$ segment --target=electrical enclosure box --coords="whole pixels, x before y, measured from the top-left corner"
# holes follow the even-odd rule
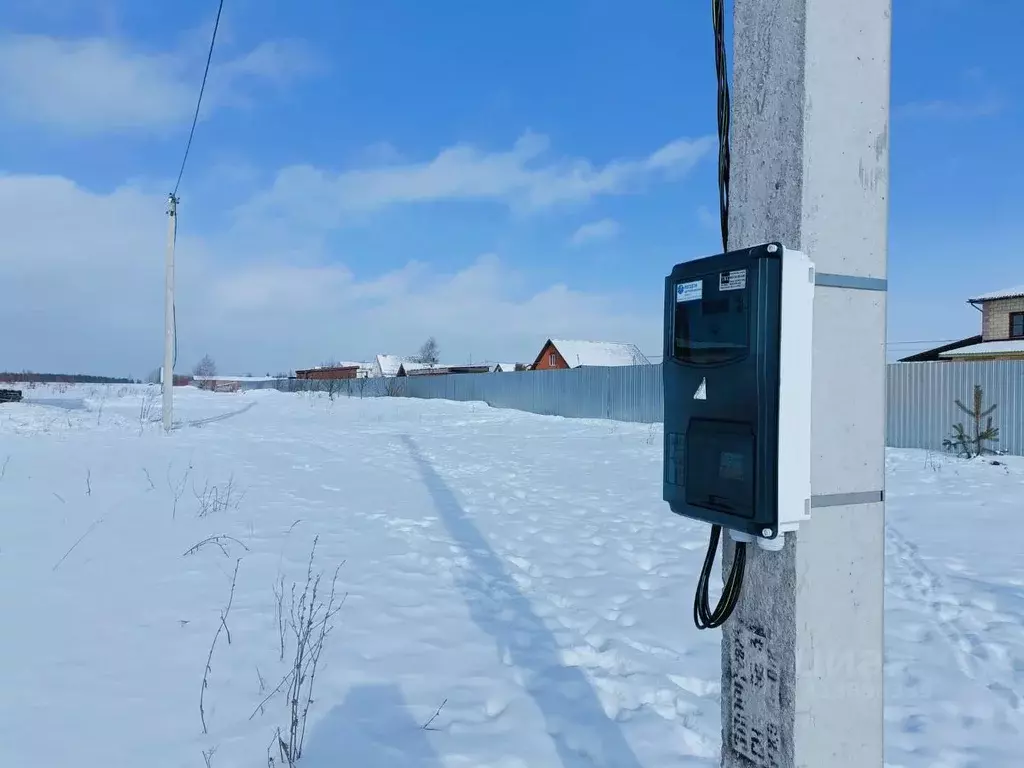
[[[796,527],[810,515],[811,368],[814,284],[814,268],[809,258],[776,242],[676,264],[665,284],[663,383],[664,389],[664,455],[663,496],[674,513],[721,526],[738,533],[769,540]]]

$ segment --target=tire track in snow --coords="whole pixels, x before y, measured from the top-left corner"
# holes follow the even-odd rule
[[[980,636],[994,624],[995,613],[973,605],[959,598],[945,586],[943,579],[923,561],[915,544],[890,526],[885,526],[885,537],[900,568],[891,586],[897,595],[917,603],[927,613],[953,653],[958,666],[967,677],[983,686],[1007,704],[1013,716],[1019,720],[1024,713],[1024,701],[1005,681],[1012,683],[1019,672],[1014,661],[993,653]]]

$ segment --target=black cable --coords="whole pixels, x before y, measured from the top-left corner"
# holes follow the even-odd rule
[[[172,301],[172,318],[173,340],[172,372],[177,364],[178,350],[178,343],[176,321],[176,303]]]
[[[722,530],[721,525],[714,525],[703,565],[700,574],[695,594],[693,616],[695,625],[699,630],[719,628],[731,616],[738,602],[745,572],[746,556],[746,544],[742,542],[737,543],[732,567],[718,603],[713,611],[710,607],[709,588],[714,560],[720,541]]]
[[[699,577],[694,600],[694,623],[699,630],[719,628],[732,614],[738,602],[745,572],[747,545],[737,541],[732,566],[719,601],[714,610],[710,609],[709,588],[714,560],[718,550],[723,526],[713,525],[706,555]],[[730,131],[730,101],[725,43],[724,0],[712,0],[712,10],[715,44],[715,59],[718,91],[717,108],[719,148],[718,178],[723,251],[728,252],[729,248],[728,228],[730,153],[729,139]]]
[[[190,129],[174,189],[171,194],[172,206],[176,206],[178,200],[177,195],[183,175],[196,129],[202,101],[207,82],[217,35],[224,5],[224,0],[219,0],[218,8],[212,33],[201,83]],[[174,340],[174,345],[172,361],[172,371],[176,364],[178,353],[178,342],[176,322],[176,304],[172,304],[172,324]],[[172,211],[171,215],[177,216]]]
[[[220,0],[212,34],[203,76],[189,134],[179,172],[172,196],[176,198],[183,174],[196,128],[202,100],[207,82],[217,34],[224,4],[224,0]]]
[[[724,12],[724,0],[712,0],[712,11],[714,32],[717,85],[717,113],[719,146],[718,169],[718,180],[720,204],[720,211],[723,252],[728,252],[728,232],[730,154],[730,98],[726,54]]]

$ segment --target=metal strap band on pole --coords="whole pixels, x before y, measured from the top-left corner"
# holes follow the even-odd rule
[[[857,492],[811,495],[811,508],[818,508],[844,506],[850,506],[883,502],[885,498],[884,490]]]
[[[878,278],[815,272],[815,286],[886,292],[887,288],[887,279]]]

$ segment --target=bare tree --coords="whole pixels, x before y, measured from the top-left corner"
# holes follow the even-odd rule
[[[217,367],[215,362],[210,355],[206,354],[196,365],[193,370],[193,375],[199,377],[211,377],[217,375]]]
[[[386,377],[384,381],[384,391],[386,396],[391,397],[401,397],[405,395],[405,377],[400,377],[395,376],[391,377]]]
[[[439,361],[439,349],[435,337],[431,336],[422,345],[414,361],[424,364],[436,365]]]
[[[326,390],[329,400],[333,401],[340,388],[339,380],[334,378],[330,378],[325,381]]]

